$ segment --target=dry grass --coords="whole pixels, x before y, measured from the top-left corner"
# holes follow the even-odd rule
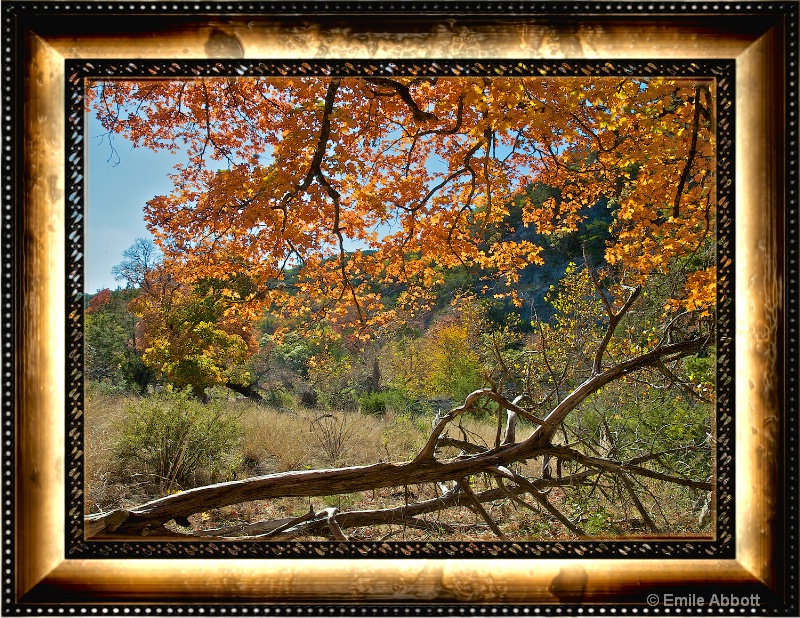
[[[325,412],[302,408],[291,410],[272,408],[236,398],[225,403],[238,418],[242,430],[241,451],[230,456],[235,463],[234,479],[286,471],[372,464],[381,461],[409,461],[422,446],[429,435],[432,419],[387,412],[382,418],[355,413],[330,412],[337,423],[343,423],[342,445],[334,459],[322,447],[319,431],[314,432],[313,422]],[[128,409],[136,410],[136,397],[89,390],[86,401],[86,513],[135,505],[157,497],[146,493],[144,484],[132,484],[114,469],[113,447]],[[189,518],[195,529],[208,529],[301,515],[309,510],[332,506],[345,510],[390,508],[406,503],[436,498],[441,490],[434,483],[416,486],[384,488],[351,494],[252,502],[199,513]],[[383,526],[347,531],[352,539],[428,540],[495,540],[484,519],[470,509],[460,507],[422,517],[433,526],[444,523],[455,527],[455,532],[435,532],[395,526]],[[538,508],[531,498],[532,510],[508,500],[483,505],[510,540],[564,540],[572,537],[564,527]],[[663,495],[659,507],[670,511],[665,514],[654,506],[651,512],[663,524],[665,517],[676,523],[678,529],[697,533],[695,520],[690,503],[693,498],[679,487],[653,487]],[[496,437],[496,420],[466,417],[448,430],[450,436],[492,446]],[[640,534],[644,531],[636,528],[636,515],[629,504],[606,504],[599,506],[609,517],[609,527],[595,532],[601,535]],[[576,496],[554,487],[549,496],[550,501],[570,517],[581,517],[583,525],[591,524],[592,510],[576,513],[572,506]],[[520,473],[532,477],[541,474],[541,458],[513,465]],[[481,491],[495,486],[491,480],[479,475],[471,480],[474,491]],[[521,438],[531,431],[521,427]]]
[[[113,446],[117,439],[126,414],[126,408],[137,400],[136,396],[105,392],[101,389],[89,387],[85,399],[85,457],[84,461],[86,494],[85,512],[92,513],[134,504],[147,497],[134,486],[120,483],[116,480]]]
[[[243,401],[236,401],[243,412],[240,422],[243,432],[242,460],[246,471],[257,474],[307,469],[374,463],[381,458],[383,441],[381,435],[387,424],[384,420],[355,413],[326,412],[301,408],[294,410],[280,410]],[[341,452],[335,457],[329,457],[320,441],[320,433],[313,430],[313,422],[324,415],[332,415],[336,421],[345,424]]]
[[[242,452],[245,471],[254,474],[265,474],[300,469],[312,458],[313,448],[307,439],[297,439],[307,423],[305,414],[282,412],[271,408],[263,407],[247,402],[236,402],[240,406],[245,408],[240,421],[243,431],[243,441]]]
[[[234,473],[237,478],[287,471],[370,464],[380,461],[401,461],[410,459],[424,442],[431,422],[390,413],[381,418],[354,413],[325,412],[303,408],[293,410],[277,409],[245,400],[234,399],[226,403],[238,417],[242,432],[241,450],[238,466]],[[94,388],[87,391],[85,445],[86,513],[126,506],[155,497],[146,495],[138,486],[122,482],[115,465],[113,449],[129,409],[135,410],[137,397],[107,392]],[[322,414],[332,414],[335,419],[346,424],[347,432],[343,435],[341,452],[334,458],[328,457],[320,441],[319,433],[312,432],[312,425]]]

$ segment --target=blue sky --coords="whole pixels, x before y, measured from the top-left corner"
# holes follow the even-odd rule
[[[113,141],[118,157],[112,157],[112,151],[102,128],[92,113],[88,114],[87,125],[88,172],[87,176],[88,198],[86,208],[85,249],[85,291],[92,294],[103,288],[115,289],[125,283],[116,281],[110,270],[122,261],[122,252],[133,244],[137,237],[151,238],[145,226],[143,212],[146,202],[155,196],[168,193],[173,185],[167,175],[173,171],[173,165],[185,158],[162,151],[157,152],[142,148],[133,148],[132,144],[117,135]]]
[[[114,279],[111,270],[123,260],[122,252],[133,244],[136,238],[152,238],[145,225],[143,209],[147,202],[155,196],[169,194],[174,186],[168,175],[173,172],[175,163],[186,163],[187,159],[183,154],[172,154],[165,150],[154,151],[147,148],[134,148],[133,144],[119,135],[113,135],[113,150],[109,142],[109,137],[92,112],[87,117],[87,198],[85,217],[85,272],[84,291],[91,295],[104,288],[115,289],[126,284]],[[353,250],[364,246],[361,242],[345,238],[345,250]],[[391,225],[385,225],[378,228],[380,234],[391,232]],[[444,165],[441,161],[432,160],[431,164],[433,169]]]
[[[88,172],[87,176],[88,198],[86,206],[85,249],[86,257],[84,291],[91,295],[104,288],[115,289],[126,284],[114,279],[111,270],[123,260],[122,252],[133,244],[137,238],[152,238],[145,225],[143,207],[155,196],[168,194],[173,188],[172,180],[167,176],[174,171],[175,163],[187,163],[187,157],[182,154],[172,154],[164,150],[155,151],[143,147],[134,148],[133,144],[119,135],[113,135],[113,150],[104,129],[94,115],[89,113],[87,121],[87,134]],[[346,239],[345,248],[349,250],[361,247],[361,243]],[[388,226],[380,229],[389,232]]]
[[[94,115],[90,113],[87,119],[87,134],[88,172],[87,176],[88,198],[86,206],[85,249],[86,257],[84,291],[92,295],[104,287],[113,290],[126,284],[114,279],[111,270],[123,260],[122,252],[133,244],[137,238],[152,238],[145,225],[143,207],[155,196],[168,194],[174,187],[168,175],[174,171],[175,163],[187,163],[187,157],[181,154],[172,154],[164,150],[155,151],[143,147],[134,148],[133,144],[119,135],[113,135],[113,150],[105,131]],[[345,249],[350,250],[362,247],[363,243],[345,238]],[[378,227],[380,232],[389,233],[389,225]]]

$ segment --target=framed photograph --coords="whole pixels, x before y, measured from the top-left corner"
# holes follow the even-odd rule
[[[4,4],[3,217],[4,613],[341,614],[380,615],[612,613],[794,615],[798,612],[797,473],[797,65],[797,4],[390,3],[200,4],[15,2]]]

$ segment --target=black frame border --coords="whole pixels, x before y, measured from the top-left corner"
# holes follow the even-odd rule
[[[533,558],[599,557],[606,558],[733,558],[735,554],[734,488],[735,411],[732,373],[734,354],[734,252],[733,223],[734,204],[735,68],[730,61],[701,62],[685,61],[613,61],[443,60],[416,61],[218,61],[67,61],[67,244],[68,321],[67,326],[67,505],[67,556],[78,558],[181,558],[185,557],[288,558]],[[493,76],[526,76],[564,78],[599,77],[663,77],[681,79],[713,79],[716,83],[718,202],[717,229],[717,391],[715,488],[716,492],[716,536],[714,540],[649,539],[591,540],[555,542],[434,541],[430,542],[302,542],[210,541],[84,540],[83,517],[83,437],[84,433],[83,368],[83,307],[84,139],[84,88],[87,79],[188,78],[202,77],[317,76],[360,77],[414,74],[446,77]]]

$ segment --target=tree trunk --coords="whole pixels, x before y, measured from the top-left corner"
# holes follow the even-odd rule
[[[260,393],[255,389],[256,385],[255,383],[248,385],[242,385],[230,382],[225,385],[230,390],[256,402],[263,403],[264,399]]]

